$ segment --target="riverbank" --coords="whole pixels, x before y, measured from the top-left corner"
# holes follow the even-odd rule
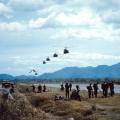
[[[86,91],[87,90],[86,87],[90,84],[88,83],[73,83],[72,85],[72,89],[76,89],[76,85],[79,85],[81,91]],[[46,83],[45,85],[49,88],[55,89],[53,91],[57,89],[59,90],[61,86],[60,85],[62,84],[58,83]],[[116,84],[115,83],[114,88],[115,93],[120,93],[120,85]],[[99,90],[100,93],[102,91],[101,86],[101,84],[98,84]],[[33,85],[36,85],[34,86],[38,87],[39,83],[37,83]],[[23,85],[27,85],[25,84],[20,84]],[[41,84],[42,86],[45,84]],[[30,85],[32,85],[31,83]],[[63,85],[65,85],[64,83]]]

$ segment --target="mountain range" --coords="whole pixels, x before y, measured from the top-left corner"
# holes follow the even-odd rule
[[[35,80],[42,79],[67,79],[82,78],[120,78],[120,63],[115,64],[110,66],[106,65],[101,65],[94,67],[89,66],[87,67],[66,67],[60,70],[56,71],[52,73],[45,73],[41,75],[37,76],[25,76],[27,75],[14,76],[6,74],[0,74],[0,80],[33,80],[37,79]]]

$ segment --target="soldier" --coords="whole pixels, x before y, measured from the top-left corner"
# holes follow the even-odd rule
[[[76,85],[76,89],[79,94],[80,89],[79,85]]]
[[[62,82],[61,87],[61,91],[64,91],[64,87]]]
[[[10,88],[6,85],[4,85],[1,89],[0,87],[0,91],[2,94],[2,98],[3,102],[8,102],[8,100],[13,100],[14,101],[15,100],[11,94],[10,92]]]
[[[78,91],[77,90],[73,90],[70,97],[72,100],[77,100],[81,101],[81,98]]]
[[[92,86],[92,84],[88,85],[90,86],[87,86],[88,93],[88,97],[91,98],[92,94],[92,89],[93,91]]]
[[[29,93],[30,92],[28,88],[26,88],[26,92]]]
[[[44,84],[43,88],[43,92],[46,92],[46,85]]]
[[[77,96],[76,96],[79,101],[81,101],[81,97],[79,93],[80,92],[80,88],[79,85],[76,85],[76,91],[77,89],[76,93],[77,91]]]
[[[94,83],[93,85],[94,93],[95,98],[97,98],[98,90],[98,83]]]
[[[70,83],[69,86],[70,88],[70,92],[72,89],[72,83]]]
[[[101,88],[103,92],[103,97],[105,97],[105,82],[101,84]]]
[[[35,85],[32,85],[32,91],[35,92]]]
[[[40,92],[41,94],[42,90],[42,87],[39,83],[38,90],[38,94]]]
[[[108,95],[108,92],[109,84],[110,83],[106,82],[104,88],[105,86],[104,90],[105,88],[105,97],[109,96]]]
[[[14,93],[14,86],[15,85],[11,84],[10,92],[11,94]]]
[[[112,82],[114,81],[110,82],[109,86],[110,88],[110,95],[113,96],[114,94],[114,82]]]
[[[70,88],[68,83],[66,83],[65,86],[66,98],[70,99],[69,98],[69,88]]]

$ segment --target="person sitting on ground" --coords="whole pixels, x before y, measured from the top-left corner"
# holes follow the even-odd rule
[[[81,98],[78,91],[77,90],[73,90],[70,97],[72,100],[77,100],[81,101]]]
[[[54,97],[54,101],[61,100],[65,99],[64,98],[63,96],[59,96],[55,95]]]

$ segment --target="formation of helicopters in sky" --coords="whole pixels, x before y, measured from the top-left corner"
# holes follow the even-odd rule
[[[51,59],[52,58],[48,57],[44,60],[43,60],[42,64],[46,64],[46,63],[51,61]],[[65,54],[69,54],[69,51],[66,47],[63,51],[63,56]],[[32,71],[31,69],[29,73],[34,73],[34,75],[38,75],[37,71],[34,69],[32,69]],[[55,53],[51,56],[54,58],[60,57],[59,56],[59,54]]]

